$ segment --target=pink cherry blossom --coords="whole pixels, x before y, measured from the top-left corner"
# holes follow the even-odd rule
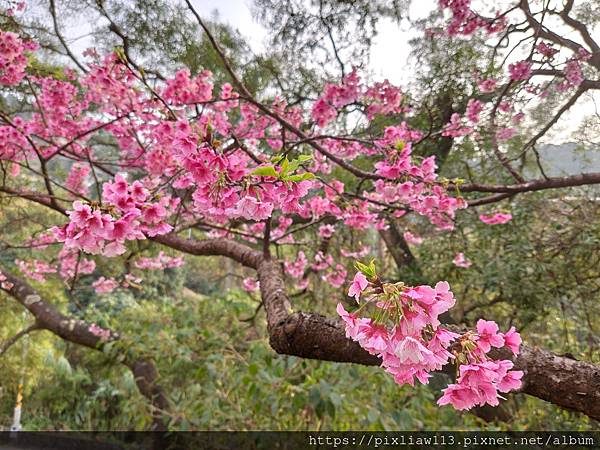
[[[112,278],[106,278],[102,276],[91,285],[95,288],[96,293],[109,293],[119,286],[118,282]]]
[[[477,323],[477,328],[478,338],[477,343],[479,347],[485,353],[489,352],[492,347],[501,348],[504,344],[504,338],[502,334],[498,332],[498,326],[495,322],[479,319]]]
[[[497,81],[496,79],[490,78],[489,78],[478,81],[478,86],[479,90],[483,93],[487,93],[492,92],[496,89]]]
[[[319,235],[324,238],[329,238],[333,235],[335,231],[335,226],[333,225],[328,224],[324,225],[319,226]]]
[[[432,352],[426,348],[423,344],[413,337],[407,336],[397,344],[394,352],[399,359],[401,363],[407,362],[420,363],[424,361],[427,356],[432,356]]]
[[[511,79],[515,81],[525,80],[528,79],[531,73],[531,69],[532,65],[531,62],[525,61],[519,61],[519,62],[512,64],[508,66]]]
[[[480,119],[479,115],[483,110],[483,104],[480,100],[470,99],[467,105],[466,116],[470,122],[474,124],[478,123]]]
[[[580,65],[578,61],[574,60],[571,60],[566,63],[564,71],[566,78],[572,87],[576,87],[580,85],[584,80],[583,72]]]
[[[302,278],[304,275],[305,268],[308,262],[308,261],[303,251],[298,251],[297,259],[293,262],[285,262],[284,265],[286,273],[295,278]]]
[[[248,277],[243,279],[242,284],[244,290],[248,292],[256,291],[259,290],[260,282],[254,278],[253,278]]]
[[[503,224],[508,222],[512,219],[512,215],[508,213],[496,213],[492,215],[480,215],[479,218],[481,221],[489,225]]]
[[[453,260],[454,265],[458,266],[456,267],[468,268],[473,264],[465,257],[464,253],[461,252],[456,254],[455,258]]]
[[[357,272],[355,275],[351,285],[348,292],[348,296],[354,297],[358,303],[361,293],[365,290],[369,283],[365,275],[361,272]]]
[[[522,342],[520,335],[515,329],[515,327],[511,327],[507,332],[503,334],[504,341],[506,346],[509,347],[513,354],[518,355],[519,353],[520,346]]]

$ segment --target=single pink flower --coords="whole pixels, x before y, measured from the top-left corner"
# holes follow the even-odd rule
[[[443,396],[436,403],[441,406],[451,404],[456,410],[466,410],[470,409],[477,404],[479,397],[476,390],[469,386],[465,386],[457,384],[451,384],[443,390]]]
[[[354,297],[358,303],[360,298],[360,294],[365,290],[368,285],[368,280],[362,272],[357,272],[353,280],[348,292],[348,296]]]
[[[396,347],[394,353],[399,358],[401,363],[422,363],[427,358],[433,356],[433,353],[429,350],[418,340],[409,336],[403,339]]]
[[[513,354],[518,355],[520,347],[522,340],[519,333],[516,331],[514,325],[505,333],[503,335],[506,347],[509,347]]]
[[[502,334],[498,332],[498,325],[493,321],[487,321],[480,318],[477,323],[477,328],[478,338],[477,343],[480,349],[485,353],[489,352],[492,347],[501,348],[504,344],[504,338]]]
[[[456,267],[468,268],[473,264],[465,257],[464,253],[460,252],[462,253],[457,253],[453,261],[454,265],[458,266]]]
[[[524,373],[523,371],[509,371],[497,384],[498,390],[501,392],[508,392],[516,389],[520,389],[522,385],[521,379]]]

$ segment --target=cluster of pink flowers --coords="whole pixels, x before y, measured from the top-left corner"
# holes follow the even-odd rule
[[[341,85],[328,84],[325,86],[323,95],[314,103],[312,110],[312,117],[319,127],[324,127],[337,117],[337,108],[345,106],[357,100],[360,94],[360,79],[354,69],[352,72],[343,79]]]
[[[521,338],[518,332],[513,327],[505,334],[498,332],[498,325],[494,322],[480,319],[477,324],[477,333],[465,333],[462,346],[468,349],[466,354],[467,362],[459,367],[459,375],[455,384],[451,384],[443,391],[443,395],[438,401],[439,405],[452,404],[457,410],[463,410],[487,404],[491,406],[497,406],[501,397],[498,392],[504,393],[520,388],[522,384],[521,379],[524,372],[512,370],[514,364],[508,360],[490,360],[486,355],[492,347],[499,348],[506,346],[517,356],[521,343]]]
[[[293,262],[284,261],[285,272],[289,275],[295,278],[302,278],[304,274],[305,268],[308,262],[308,261],[303,251],[298,251],[297,259]]]
[[[241,217],[250,220],[256,220],[258,221],[268,219],[272,214],[274,206],[272,203],[258,200],[255,196],[247,195],[239,199],[234,208],[227,209],[227,211],[230,217]]]
[[[541,42],[536,45],[535,49],[541,54],[545,57],[551,59],[554,55],[558,53],[558,50],[553,47],[551,43]]]
[[[493,78],[486,78],[488,79],[479,80],[478,85],[479,90],[483,93],[487,93],[492,92],[496,89],[497,84],[497,80]]]
[[[15,263],[21,272],[29,278],[35,281],[42,282],[46,281],[44,274],[57,273],[57,268],[50,266],[48,263],[38,260],[25,261],[17,259],[16,258]]]
[[[508,222],[512,219],[512,215],[509,213],[496,213],[492,215],[480,215],[479,218],[481,221],[489,225],[503,224]]]
[[[358,100],[362,100],[368,104],[366,111],[367,118],[371,119],[378,114],[389,114],[401,112],[402,93],[400,89],[392,84],[387,80],[381,82],[375,83],[371,86],[364,88],[360,82],[360,78],[354,69],[349,75],[345,76],[340,85],[326,84],[323,95],[314,103],[311,113],[313,119],[319,127],[325,127],[337,117],[337,109],[348,105]]]
[[[584,80],[583,73],[580,65],[577,60],[569,60],[565,65],[564,72],[567,80],[571,86],[576,87],[580,85]]]
[[[13,127],[9,126],[0,126],[0,159],[12,161],[16,162],[21,160],[23,157],[23,153],[22,149],[27,148],[28,143],[27,142],[26,135]],[[23,125],[23,120],[17,117],[13,122],[16,126]],[[16,164],[14,164],[15,167],[20,167]]]
[[[324,93],[321,98],[337,108],[345,106],[355,101],[359,98],[361,91],[360,79],[355,68],[351,73],[345,76],[341,85],[327,84],[324,89]]]
[[[77,163],[72,165],[67,178],[65,182],[65,186],[75,194],[85,197],[88,193],[88,188],[87,184],[88,180],[88,175],[90,174],[91,170],[89,165],[85,165],[82,163]]]
[[[498,333],[498,326],[494,322],[481,320],[477,323],[477,332],[470,331],[461,335],[440,327],[439,315],[449,310],[456,302],[447,282],[438,282],[434,288],[427,286],[408,287],[401,283],[393,284],[382,283],[374,273],[369,279],[361,272],[357,272],[347,294],[357,300],[366,295],[357,311],[353,313],[347,312],[341,303],[337,305],[337,313],[344,319],[347,337],[357,341],[365,350],[382,358],[382,367],[393,376],[396,383],[414,385],[415,378],[422,383],[427,384],[431,372],[440,370],[450,362],[456,363],[461,374],[456,383],[447,387],[437,404],[451,404],[458,409],[466,409],[482,404],[498,405],[499,392],[506,392],[520,388],[523,372],[511,371],[513,364],[509,360],[493,361],[485,355],[494,347],[499,348],[506,346],[517,355],[521,341],[519,334],[512,327],[506,334]],[[368,317],[364,317],[369,310],[374,310]]]
[[[213,85],[211,81],[212,73],[207,70],[203,71],[196,77],[191,80],[189,70],[184,69],[177,72],[173,78],[167,80],[166,87],[163,92],[163,97],[168,101],[177,105],[184,105],[205,102],[212,98]]]
[[[11,288],[15,285],[11,282],[6,280],[8,279],[7,278],[0,270],[0,287],[3,289],[8,290],[13,289]]]
[[[89,332],[98,337],[99,337],[102,342],[107,342],[110,338],[111,334],[110,330],[101,328],[101,327],[94,323],[93,323],[88,327]]]
[[[380,114],[384,115],[402,112],[402,93],[401,89],[391,84],[388,80],[384,80],[383,82],[377,83],[367,89],[364,96],[365,100],[370,104],[367,108],[367,116],[370,120],[374,118],[375,115]]]
[[[334,225],[328,224],[324,224],[326,225],[321,225],[319,228],[319,236],[323,238],[328,238],[332,237],[336,229]]]
[[[314,104],[312,108],[312,116],[316,123],[320,127],[324,127],[326,126],[337,117],[337,110],[331,105],[323,98],[319,98]]]
[[[444,136],[448,136],[456,138],[468,135],[473,132],[473,128],[468,126],[464,125],[461,120],[461,115],[458,113],[453,113],[451,116],[450,122],[446,125],[442,134]]]
[[[471,0],[439,0],[440,7],[450,9],[453,18],[447,28],[448,35],[471,35],[481,28],[489,33],[497,33],[503,30],[506,26],[506,21],[504,16],[500,16],[494,19],[483,18],[470,9]]]
[[[146,235],[151,237],[168,233],[173,229],[166,221],[178,204],[179,199],[173,199],[167,194],[154,201],[149,192],[140,181],[136,181],[130,185],[122,174],[117,174],[114,181],[105,183],[103,187],[103,206],[89,205],[77,200],[73,204],[73,210],[68,212],[70,223],[63,227],[54,227],[52,231],[57,239],[64,242],[67,248],[79,249],[92,254],[101,254],[109,257],[122,254],[127,250],[124,244],[126,240],[146,239]]]
[[[483,110],[483,104],[480,100],[470,99],[467,105],[466,116],[468,120],[474,124],[478,123],[480,119],[479,115]]]
[[[334,288],[338,288],[342,286],[346,283],[347,271],[342,264],[337,264],[333,267],[328,272],[321,276],[321,279],[326,282]]]
[[[96,293],[110,293],[119,286],[119,282],[112,278],[106,278],[102,276],[96,280],[92,285],[94,288]]]
[[[64,247],[59,251],[58,258],[60,262],[59,274],[63,280],[68,280],[75,277],[77,275],[92,274],[96,268],[96,264],[94,260],[86,258],[79,254],[79,251]]]
[[[25,77],[25,68],[28,62],[25,52],[36,50],[39,46],[35,42],[29,41],[24,41],[16,34],[12,32],[6,32],[0,31],[0,84],[7,85],[16,85]]]
[[[464,268],[468,268],[472,265],[471,261],[468,260],[464,254],[464,253],[461,252],[456,254],[454,259],[453,260],[454,265],[458,267]]]
[[[145,270],[160,270],[168,268],[174,268],[182,266],[184,263],[184,257],[170,257],[166,255],[161,250],[158,255],[154,258],[148,257],[142,257],[138,259],[134,262],[135,267]]]
[[[531,74],[532,63],[528,61],[523,60],[515,63],[508,66],[510,76],[512,80],[517,81],[524,80],[528,79]]]

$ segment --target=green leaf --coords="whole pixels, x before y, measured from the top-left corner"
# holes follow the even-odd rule
[[[283,177],[287,175],[290,170],[289,165],[289,161],[287,157],[285,157],[281,163],[280,168],[280,173],[281,177]]]
[[[355,267],[366,276],[369,278],[373,278],[376,277],[376,272],[375,261],[376,260],[372,259],[369,264],[368,266],[364,264],[357,261],[355,263]]]
[[[255,169],[251,174],[257,176],[268,176],[277,178],[280,176],[279,175],[273,166],[263,166]]]
[[[298,161],[301,163],[303,163],[312,160],[312,155],[301,155],[298,157]]]
[[[286,181],[297,182],[313,179],[315,178],[315,174],[308,172],[304,173],[290,176],[285,179]]]
[[[282,155],[274,155],[271,159],[272,162],[276,164],[277,164],[282,160],[284,156]]]

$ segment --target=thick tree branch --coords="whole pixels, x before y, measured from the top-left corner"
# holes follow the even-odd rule
[[[416,261],[410,249],[403,236],[399,231],[397,223],[393,220],[389,219],[387,222],[388,228],[379,230],[379,233],[385,243],[387,248],[399,269],[411,265]]]
[[[113,341],[119,339],[119,334],[109,330],[111,336],[105,341],[90,331],[90,325],[82,320],[71,318],[61,313],[50,303],[46,301],[30,286],[24,281],[3,269],[2,273],[13,286],[9,289],[1,288],[24,306],[36,318],[36,326],[49,331],[67,341],[100,351],[106,341]],[[151,360],[142,358],[136,359],[127,354],[123,363],[133,372],[139,390],[150,402],[154,408],[154,419],[153,430],[167,430],[161,417],[162,413],[170,410],[169,402],[162,388],[158,383],[158,373],[154,364]]]
[[[539,179],[511,185],[481,184],[469,184],[463,185],[459,188],[461,192],[482,192],[505,193],[514,194],[518,193],[560,188],[573,187],[577,186],[599,184],[600,182],[600,173],[596,172],[562,177],[553,177],[546,179]]]
[[[362,349],[357,343],[346,338],[343,324],[340,320],[330,319],[314,313],[292,312],[290,304],[285,288],[281,266],[276,260],[260,261],[258,268],[258,276],[260,283],[261,293],[267,314],[267,320],[271,346],[277,353],[328,361],[357,363],[367,365],[380,365],[380,359]],[[522,392],[529,394],[562,407],[583,413],[600,421],[600,367],[589,363],[562,357],[541,349],[522,345],[520,354],[515,358],[506,348],[494,357],[513,360],[516,369],[525,371]]]
[[[51,201],[49,194],[43,194],[35,192],[25,191],[18,191],[5,186],[0,185],[0,192],[3,192],[12,196],[23,198],[28,200],[42,205],[52,209],[66,216],[66,210],[62,208],[56,203]]]
[[[247,267],[257,269],[262,257],[261,252],[257,251],[246,245],[227,239],[209,239],[203,240],[185,239],[173,234],[162,236],[156,236],[153,240],[167,246],[192,255],[201,256],[225,256],[230,258]]]
[[[23,329],[13,336],[5,341],[0,347],[0,356],[7,352],[9,348],[17,342],[23,337],[33,331],[41,329],[40,325],[36,322],[35,323]]]

